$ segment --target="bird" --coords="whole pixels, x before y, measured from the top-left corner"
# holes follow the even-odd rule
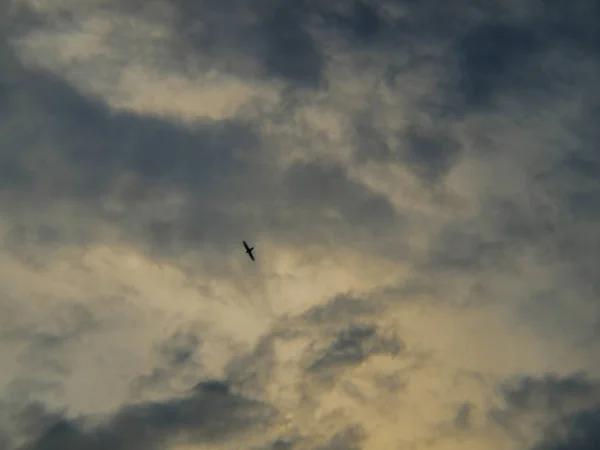
[[[243,240],[243,244],[246,250],[247,255],[248,254],[252,261],[255,261],[254,255],[252,254],[252,250],[254,250],[254,247],[249,247],[245,240],[244,242]]]

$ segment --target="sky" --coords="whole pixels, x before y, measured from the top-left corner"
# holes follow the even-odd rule
[[[0,425],[0,450],[313,450],[593,450],[600,441],[600,153],[600,85],[600,0],[344,0],[0,0]],[[243,239],[255,247],[255,263],[244,254]]]

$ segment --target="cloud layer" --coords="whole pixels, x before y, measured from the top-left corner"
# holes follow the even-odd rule
[[[8,450],[181,448],[316,449],[592,449],[597,443],[600,412],[599,318],[600,190],[598,54],[600,2],[594,1],[410,1],[157,0],[153,2],[0,0],[0,183],[2,250],[0,254],[0,448]],[[243,253],[242,239],[255,245],[257,261],[254,265]]]

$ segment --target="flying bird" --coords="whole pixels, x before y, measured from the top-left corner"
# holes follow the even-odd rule
[[[248,245],[245,240],[244,242],[243,240],[243,244],[246,250],[246,252],[252,260],[253,261],[255,261],[255,259],[252,253],[252,250],[254,250],[254,247],[248,247]]]

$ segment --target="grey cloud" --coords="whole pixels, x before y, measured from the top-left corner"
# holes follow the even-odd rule
[[[298,163],[288,170],[284,181],[284,185],[291,200],[299,211],[310,211],[312,220],[318,218],[320,222],[327,221],[332,225],[340,227],[340,231],[344,232],[345,224],[351,224],[355,228],[362,228],[369,231],[384,233],[401,222],[393,206],[385,196],[372,192],[365,186],[349,179],[345,168],[338,166],[310,162],[312,163]],[[341,220],[326,217],[329,210],[333,210],[341,216]]]
[[[346,323],[359,318],[372,316],[376,311],[376,306],[372,303],[367,302],[363,299],[354,298],[347,296],[339,296],[330,300],[323,305],[315,306],[301,316],[311,323],[319,325]]]
[[[94,317],[87,307],[80,304],[66,304],[58,307],[45,317],[43,323],[15,324],[6,324],[2,334],[4,338],[15,339],[32,338],[32,344],[41,351],[47,350],[61,346],[74,339],[81,337],[84,333],[93,331],[96,327],[97,323]]]
[[[366,112],[359,115],[354,124],[354,130],[356,142],[355,145],[355,158],[360,163],[364,163],[368,161],[391,162],[398,160],[400,158],[392,148],[388,144],[385,137],[377,130],[370,115]]]
[[[215,388],[209,383],[200,385],[194,392],[185,398],[151,403],[144,403],[124,407],[105,424],[90,426],[85,424],[85,420],[62,418],[52,421],[35,441],[23,448],[28,450],[73,449],[136,449],[161,448],[173,442],[191,443],[216,442],[229,438],[261,424],[266,425],[274,411],[267,405]]]
[[[403,345],[396,336],[387,336],[375,326],[366,324],[352,324],[339,330],[326,347],[318,351],[311,357],[311,361],[307,367],[307,372],[316,376],[323,381],[332,382],[338,374],[362,363],[372,356],[379,354],[387,354],[395,356],[403,349]]]
[[[436,244],[432,250],[427,263],[434,270],[443,270],[458,271],[462,270],[471,271],[483,270],[489,267],[497,267],[507,262],[503,255],[510,247],[510,243],[499,239],[488,240],[475,231],[469,231],[468,223],[454,226],[447,226],[436,239]]]
[[[167,362],[173,365],[179,365],[188,362],[200,345],[202,343],[196,333],[185,330],[178,330],[165,342],[160,347],[160,351],[167,360]]]
[[[430,24],[442,31],[437,33],[428,28],[417,31],[422,37],[435,35],[452,39],[456,58],[456,68],[459,72],[456,86],[462,94],[466,110],[490,107],[499,94],[506,94],[526,96],[530,101],[541,100],[541,96],[560,82],[572,82],[547,70],[543,63],[543,57],[553,51],[568,52],[569,48],[586,54],[596,61],[597,39],[598,31],[591,18],[598,16],[598,1],[588,2],[582,1],[566,3],[553,1],[536,4],[532,2],[514,7],[503,7],[501,2],[489,1],[484,8],[471,2],[462,2],[464,6],[479,13],[471,15],[463,15],[461,8],[454,8],[452,12],[445,10],[432,14],[427,6],[430,2],[423,2],[421,8],[411,9],[422,23],[426,16]],[[454,27],[449,23],[454,20]],[[573,60],[574,65],[580,63]]]
[[[32,381],[41,376],[47,376],[49,372],[61,377],[70,370],[66,361],[68,350],[74,346],[78,345],[83,337],[99,330],[99,322],[86,306],[78,304],[64,304],[53,310],[49,310],[43,317],[43,321],[11,323],[9,317],[0,335],[5,342],[23,346],[25,350],[18,359],[31,371]]]
[[[317,447],[318,450],[358,450],[362,449],[361,441],[363,440],[366,435],[365,431],[359,426],[349,426],[349,427],[337,433],[331,438],[327,444]]]
[[[238,246],[241,233],[250,240],[266,232],[293,243],[342,241],[369,252],[389,236],[405,229],[402,215],[387,199],[348,177],[345,169],[316,162],[295,165],[279,179],[258,152],[261,143],[256,124],[234,121],[196,124],[191,130],[163,120],[127,113],[115,113],[54,76],[23,67],[7,44],[0,46],[0,114],[5,124],[0,135],[0,184],[13,225],[5,240],[6,248],[28,262],[40,257],[39,249],[99,239],[92,224],[75,221],[54,222],[40,214],[37,223],[23,211],[72,199],[89,216],[118,226],[125,240],[143,242],[170,255],[195,245]],[[597,69],[598,1],[546,2],[528,14],[502,12],[501,2],[488,2],[485,11],[472,2],[451,3],[394,1],[409,12],[396,20],[379,11],[377,3],[356,2],[350,7],[318,6],[310,1],[293,6],[284,2],[171,2],[179,11],[180,53],[188,47],[211,60],[216,67],[242,76],[280,78],[293,86],[323,89],[326,57],[314,29],[342,36],[345,46],[391,57],[387,73],[403,73],[429,63],[441,73],[436,87],[418,107],[430,117],[431,129],[416,120],[395,134],[405,147],[404,153],[387,147],[386,134],[364,118],[358,120],[356,144],[360,160],[405,164],[423,180],[440,184],[465,152],[447,131],[472,114],[512,114],[511,110],[497,110],[495,100],[503,96],[520,99],[531,115],[550,104],[542,98],[579,88],[581,64],[568,55],[572,50]],[[420,278],[403,288],[431,292],[450,274],[473,274],[484,291],[483,273],[512,273],[520,249],[533,249],[545,255],[539,264],[568,263],[563,272],[575,278],[572,286],[537,286],[529,279],[530,297],[567,298],[583,294],[596,303],[599,235],[591,228],[598,216],[598,92],[583,82],[586,90],[581,109],[570,122],[548,120],[548,129],[570,129],[571,142],[558,144],[560,156],[541,154],[545,164],[514,164],[541,194],[539,198],[525,191],[506,196],[494,186],[482,194],[481,209],[473,219],[439,222],[440,232],[420,268]],[[172,432],[190,432],[190,443],[221,438],[262,421],[253,417],[271,409],[233,393],[229,382],[205,383],[184,399],[125,407],[105,425],[89,429],[75,420],[32,416],[33,427],[48,429],[30,448],[145,448],[162,445]],[[380,353],[395,355],[404,348],[398,338],[386,336],[369,318],[378,310],[360,299],[339,298],[298,318],[282,320],[278,330],[264,337],[250,355],[229,365],[230,378],[252,393],[266,389],[276,363],[274,341],[308,335],[313,344],[303,359],[313,380],[328,380]],[[567,443],[545,442],[542,449],[589,448],[596,442],[597,413],[592,401],[598,394],[594,383],[577,378],[562,380],[528,381],[504,391],[508,408],[490,416],[510,428],[518,418],[518,410],[567,410],[573,435]],[[162,360],[147,380],[160,384],[168,381],[180,367],[188,367],[201,343],[194,334],[182,334],[161,349]],[[59,350],[90,324],[82,321],[82,326],[27,335],[32,353]],[[470,149],[478,158],[505,156],[506,160],[531,151],[527,143],[515,137],[515,151],[495,144],[487,134]],[[187,202],[173,217],[165,218],[151,206],[172,191],[184,192]],[[43,19],[23,10],[4,30],[6,39],[28,27],[38,27]],[[361,439],[340,436],[323,448],[349,448]],[[471,411],[466,403],[456,411],[455,425],[468,426]],[[438,60],[419,47],[421,43],[449,49]],[[411,56],[403,68],[391,56],[404,50]],[[563,64],[541,65],[545,57],[559,54]],[[115,200],[122,209],[106,211],[104,201]],[[310,397],[310,375],[301,388]],[[249,69],[257,58],[258,74]],[[543,145],[551,148],[552,132]],[[122,183],[124,173],[135,175]],[[249,206],[254,215],[237,206]],[[536,141],[535,129],[528,137]]]
[[[105,106],[76,92],[72,87],[48,74],[32,72],[20,67],[19,76],[10,82],[11,125],[1,134],[4,190],[13,198],[14,224],[13,239],[22,239],[26,230],[30,230],[48,243],[79,237],[88,239],[93,230],[56,229],[49,225],[20,222],[18,212],[25,204],[56,202],[67,199],[75,201],[92,215],[107,222],[118,223],[131,232],[156,239],[157,244],[168,246],[180,239],[190,242],[219,241],[241,227],[257,227],[251,222],[243,222],[216,205],[227,201],[246,202],[256,193],[247,188],[254,185],[260,190],[261,179],[268,179],[267,174],[249,158],[259,142],[253,131],[242,123],[226,122],[214,125],[201,124],[191,131],[165,121],[123,113],[112,114]],[[160,217],[143,217],[139,207],[156,196],[163,190],[179,190],[188,195],[189,206],[175,224]],[[119,212],[105,210],[102,203],[109,199],[119,201],[124,208]],[[119,180],[126,172],[135,176],[123,186]],[[252,176],[253,170],[258,169],[262,176]],[[206,211],[211,211],[211,222],[206,219]],[[245,160],[237,156],[242,148]]]
[[[357,43],[369,43],[379,38],[386,27],[386,25],[377,7],[376,2],[354,1],[351,7],[344,11],[338,12],[338,14],[331,12],[323,14],[324,18],[336,23],[342,30],[347,29],[352,36],[356,38]]]
[[[457,410],[454,420],[454,425],[459,428],[468,428],[470,425],[473,408],[473,405],[469,403],[463,403]]]
[[[551,436],[558,433],[548,432],[548,436],[543,442],[532,447],[532,450],[594,450],[598,448],[600,444],[600,409],[596,408],[580,412],[564,420],[560,423],[554,424],[557,428],[559,426],[568,430],[565,436]]]
[[[462,152],[461,144],[444,129],[449,127],[450,122],[442,119],[433,126],[428,128],[414,123],[408,125],[399,130],[378,130],[366,113],[360,115],[355,121],[355,159],[360,165],[370,161],[392,164],[405,164],[426,186],[433,187],[443,180],[444,176],[449,172],[461,156]]]
[[[516,255],[530,252],[538,257],[537,266],[551,273],[559,264],[562,268],[560,274],[571,281],[542,286],[528,285],[534,290],[554,290],[552,294],[565,300],[572,295],[588,299],[590,303],[597,303],[594,297],[598,291],[596,277],[593,273],[598,261],[594,249],[599,248],[600,236],[593,225],[600,209],[595,199],[598,188],[597,177],[594,176],[597,159],[596,151],[591,149],[597,141],[594,131],[590,129],[594,116],[575,118],[577,130],[572,132],[572,141],[548,147],[547,159],[540,155],[539,162],[526,167],[519,165],[520,175],[527,179],[527,189],[508,193],[491,189],[482,199],[480,212],[471,219],[444,224],[428,257],[426,270],[437,274],[460,271],[467,273],[510,273],[513,269]],[[500,154],[511,150],[496,146],[491,146],[491,150]],[[511,161],[511,156],[501,156],[502,161]],[[558,135],[565,131],[557,123]],[[598,94],[590,92],[590,101]],[[572,125],[566,123],[567,133]],[[477,149],[483,155],[485,150]]]
[[[12,440],[1,431],[0,432],[0,448],[5,449],[9,449],[12,444]]]
[[[47,410],[44,404],[37,402],[33,402],[20,409],[12,412],[12,416],[9,421],[14,427],[18,435],[34,437],[43,430],[51,427],[55,424],[63,419],[62,415],[63,411],[56,411],[52,412]]]
[[[503,391],[508,405],[508,410],[519,411],[533,410],[551,412],[542,440],[532,446],[532,450],[589,450],[597,448],[600,441],[599,427],[600,423],[600,383],[581,374],[576,374],[569,377],[548,376],[543,379],[539,379],[528,377],[504,387]],[[510,412],[507,411],[502,424],[506,424]]]
[[[517,25],[497,23],[493,24],[480,25],[468,31],[461,41],[459,53],[462,57],[463,79],[463,89],[468,104],[476,106],[488,103],[495,90],[504,83],[514,84],[518,82],[518,76],[523,73],[523,66],[527,59],[540,49],[532,30]]]
[[[370,352],[365,347],[369,346],[370,341],[375,335],[375,327],[371,326],[367,326],[361,327],[357,326],[340,331],[336,337],[326,350],[323,355],[317,358],[308,368],[309,371],[319,372],[333,366],[354,365],[358,364],[364,360]]]
[[[404,350],[404,344],[394,332],[370,322],[376,310],[371,302],[365,300],[337,297],[322,305],[318,305],[297,316],[284,318],[274,327],[272,331],[261,338],[252,351],[231,361],[228,366],[229,380],[244,391],[258,396],[269,384],[277,363],[275,348],[276,342],[292,342],[309,338],[310,344],[304,349],[299,363],[309,377],[297,388],[306,395],[306,400],[310,402],[313,395],[318,395],[317,391],[331,387],[340,374],[368,361],[371,356],[384,355],[395,357]],[[392,380],[380,379],[380,384],[388,383]],[[311,381],[317,381],[319,386],[312,386]]]
[[[202,331],[192,328],[182,328],[178,330],[157,346],[158,362],[151,372],[140,376],[133,382],[131,387],[132,395],[136,398],[145,398],[146,394],[158,392],[162,389],[169,388],[174,379],[181,379],[189,385],[201,375],[203,366],[197,354],[203,344],[198,334]],[[210,384],[203,387],[210,390]]]
[[[0,338],[2,351],[10,355],[10,348],[17,349],[14,360],[7,356],[6,369],[8,373],[16,370],[19,375],[8,382],[5,387],[4,395],[13,402],[20,404],[43,399],[62,397],[69,379],[75,370],[73,363],[73,354],[81,350],[89,339],[103,329],[103,321],[85,305],[68,302],[63,303],[54,308],[41,306],[37,298],[19,298],[23,302],[30,302],[33,308],[43,310],[43,314],[20,315],[13,309],[19,300],[4,297],[1,301],[6,302],[6,308],[2,315]]]
[[[286,340],[304,336],[313,336],[314,346],[308,349],[306,357],[316,362],[310,370],[324,373],[343,369],[367,360],[370,355],[384,353],[397,354],[402,346],[397,339],[370,325],[344,325],[350,317],[362,317],[368,308],[359,306],[360,300],[333,299],[328,310],[316,306],[313,314],[309,313],[292,318],[286,326],[280,323],[273,332],[262,337],[250,352],[229,363],[227,379],[201,381],[184,397],[124,406],[100,424],[87,417],[70,418],[60,411],[51,412],[41,403],[30,404],[14,419],[20,434],[34,438],[22,450],[73,449],[88,448],[102,450],[109,448],[119,449],[160,448],[174,442],[186,443],[219,442],[234,438],[245,431],[262,429],[279,416],[274,407],[256,400],[269,385],[271,372],[277,363],[273,348],[278,339]],[[164,368],[171,371],[181,365],[187,365],[191,355],[201,343],[194,327],[178,330],[156,348],[164,357]],[[356,426],[333,433],[318,449],[361,448],[360,444],[366,435],[360,427]],[[282,437],[265,448],[294,448],[296,438]],[[327,341],[331,326],[339,328],[338,332]],[[344,303],[355,305],[350,310],[340,311]],[[296,437],[300,438],[324,442],[316,436]],[[310,389],[305,386],[306,394],[310,395]],[[323,352],[318,351],[324,343]]]
[[[545,2],[544,9],[545,17],[551,32],[555,32],[561,39],[570,40],[580,45],[584,45],[590,50],[598,49],[598,36],[600,32],[597,25],[597,21],[600,9],[600,3],[596,0],[588,1],[578,0],[573,2],[565,3],[558,0],[550,0]]]
[[[430,182],[436,182],[448,172],[457,158],[460,152],[460,145],[449,136],[445,136],[441,132],[432,135],[424,130],[419,130],[415,127],[411,127],[402,138],[407,149],[404,159],[411,168],[423,179]]]
[[[276,9],[262,24],[262,29],[267,47],[264,58],[264,63],[267,73],[282,77],[293,81],[301,86],[318,87],[324,72],[324,56],[306,28],[306,18],[297,8],[289,4]]]
[[[127,225],[136,236],[141,235],[158,247],[171,250],[195,243],[226,245],[232,234],[239,234],[242,224],[247,235],[256,237],[266,221],[227,212],[219,205],[251,203],[267,217],[273,232],[296,229],[330,208],[336,209],[347,222],[369,228],[371,233],[389,230],[398,225],[397,215],[384,197],[369,194],[365,188],[344,180],[345,175],[338,169],[321,167],[315,164],[304,167],[295,166],[284,178],[291,190],[289,201],[305,205],[304,213],[298,211],[289,221],[274,209],[279,200],[273,188],[277,183],[267,167],[252,159],[253,151],[260,143],[251,125],[231,122],[201,126],[194,132],[158,120],[127,114],[110,114],[105,107],[81,96],[69,86],[46,75],[32,73],[17,67],[22,75],[9,83],[10,91],[18,90],[29,104],[50,116],[35,124],[38,132],[27,135],[5,135],[6,143],[20,142],[34,149],[42,149],[42,143],[31,138],[42,134],[66,150],[59,161],[50,163],[45,174],[31,171],[17,153],[4,157],[5,183],[12,182],[15,190],[31,190],[33,186],[51,186],[44,196],[74,196],[87,202],[98,202],[111,195],[116,195],[126,208],[122,213],[102,213],[103,219]],[[440,130],[425,131],[414,126],[408,128],[403,139],[408,151],[398,157],[426,179],[436,180],[449,170],[458,152],[456,144]],[[400,25],[390,28],[379,22],[376,5],[357,2],[352,8],[335,9],[306,4],[290,10],[293,26],[286,26],[284,31],[300,36],[310,14],[323,18],[329,27],[356,28],[357,35],[374,36],[380,33],[401,33]],[[162,187],[166,189],[182,189],[193,194],[193,198],[176,219],[143,218],[136,205]],[[527,32],[508,21],[506,25],[480,25],[473,33],[489,34],[490,45],[500,46],[505,63],[509,67],[515,45],[504,42],[503,33],[508,35],[510,43]],[[458,43],[462,38],[466,43],[458,48],[458,56],[464,56],[470,68],[464,72],[467,78],[488,77],[477,58],[485,58],[485,52],[469,47],[471,41],[476,46],[486,39],[460,37],[459,28],[452,28]],[[248,21],[261,24],[266,20],[265,8],[257,2],[247,7],[236,7],[239,14],[227,15],[214,7],[208,20],[245,20],[246,14],[259,20]],[[429,8],[411,4],[410,17],[419,24],[429,18],[438,22],[450,21],[451,12],[445,9],[435,13]],[[207,7],[186,2],[172,3],[180,12],[180,20],[194,22]],[[375,155],[375,149],[385,144],[374,129],[370,139],[359,129],[360,138],[381,144],[358,143],[365,155]],[[119,190],[115,186],[116,178],[127,170],[139,175],[128,187]],[[272,15],[262,32],[275,33],[279,27],[277,17]],[[234,23],[223,23],[214,29],[238,32]],[[338,226],[333,220],[322,218],[323,227]],[[574,205],[590,197],[572,195]],[[366,9],[372,11],[359,20],[357,11]],[[59,178],[51,173],[67,171],[69,176]],[[428,33],[427,29],[416,27],[412,33]],[[259,45],[252,39],[239,39],[251,45]],[[328,195],[319,195],[328,185],[331,189]],[[319,67],[301,59],[305,67]],[[310,214],[306,213],[307,201],[311,206]],[[250,30],[249,35],[254,36],[260,32]],[[269,39],[264,42],[278,42],[282,40]],[[358,24],[363,19],[372,24]],[[345,240],[357,236],[345,235]],[[193,28],[191,23],[182,30]]]
[[[61,369],[56,377],[56,381],[52,381],[48,375],[47,366],[40,369],[46,369],[46,371],[35,368],[29,368],[25,375],[11,381],[7,386],[5,392],[5,399],[9,406],[10,411],[19,410],[25,405],[37,404],[43,406],[41,402],[48,394],[61,394],[65,391],[62,383],[66,370]],[[9,434],[14,437],[14,432]]]
[[[233,358],[228,362],[227,367],[228,378],[232,384],[239,388],[248,395],[260,397],[265,391],[271,382],[273,374],[277,366],[277,360],[274,345],[280,339],[284,341],[296,339],[301,333],[296,328],[285,332],[279,330],[275,330],[261,337],[254,347],[248,352]]]
[[[1,136],[3,153],[0,162],[5,190],[12,200],[14,230],[12,234],[14,251],[26,252],[19,239],[25,234],[39,240],[46,230],[43,245],[49,248],[65,242],[88,242],[97,238],[94,229],[74,222],[67,224],[31,223],[23,211],[24,204],[72,201],[90,216],[107,223],[118,225],[126,238],[140,241],[165,254],[174,254],[183,248],[199,244],[229,248],[233,242],[231,236],[244,234],[250,241],[267,227],[273,233],[296,230],[310,222],[331,223],[323,216],[328,208],[338,210],[347,224],[358,225],[361,231],[389,231],[397,221],[395,210],[385,198],[350,180],[341,168],[331,168],[312,163],[307,166],[295,166],[284,176],[287,198],[276,189],[278,179],[269,164],[258,157],[260,141],[253,124],[230,121],[197,124],[192,130],[163,120],[124,112],[116,113],[103,104],[76,91],[72,86],[52,75],[23,67],[9,51],[7,57],[12,67],[13,78],[6,80],[10,125]],[[158,213],[164,195],[175,190],[186,195],[186,202],[173,218],[164,218]],[[291,216],[280,208],[282,202],[300,207]],[[236,205],[248,205],[260,214],[239,213]],[[106,210],[108,200],[120,204],[120,209]],[[352,239],[349,226],[341,224],[346,230],[345,239]],[[322,235],[315,229],[314,237]],[[32,255],[22,254],[24,260]],[[17,150],[27,147],[26,153]]]
[[[253,55],[260,63],[261,69],[255,76],[275,77],[287,81],[294,87],[320,89],[325,88],[324,74],[327,57],[318,39],[318,32],[332,32],[358,45],[381,41],[382,32],[386,27],[376,4],[371,2],[355,1],[349,4],[325,4],[311,1],[291,2],[284,0],[256,0],[249,2],[207,2],[200,5],[187,0],[172,0],[170,4],[180,12],[178,28],[193,50],[202,54],[219,55],[215,63],[236,74],[250,70],[246,55]],[[230,11],[237,11],[234,16]]]
[[[278,440],[274,442],[270,445],[268,447],[264,447],[265,450],[289,450],[293,449],[293,445],[292,442],[282,440],[278,439]]]
[[[418,104],[419,110],[428,112],[435,126],[424,135],[416,120],[405,127],[406,131],[398,135],[399,146],[409,149],[403,154],[388,144],[389,132],[378,131],[364,118],[358,119],[356,149],[359,162],[374,160],[407,165],[425,180],[439,180],[465,151],[445,132],[478,111],[497,111],[497,100],[504,98],[518,99],[534,113],[536,105],[545,110],[549,98],[559,96],[583,83],[587,92],[581,114],[576,120],[578,125],[563,122],[555,125],[557,131],[573,128],[573,135],[582,147],[598,142],[597,133],[581,123],[594,124],[598,94],[585,76],[586,66],[599,64],[591,37],[597,35],[597,28],[592,23],[591,17],[596,17],[598,9],[594,2],[573,2],[568,5],[555,2],[519,7],[503,7],[501,2],[487,2],[485,8],[472,2],[460,2],[473,13],[468,15],[459,7],[447,8],[427,2],[418,3],[398,1],[391,4],[410,6],[408,13],[384,30],[387,39],[415,54],[405,66],[399,66],[390,58],[390,72],[409,73],[423,63],[421,55],[407,44],[425,42],[442,44],[450,42],[444,57],[429,58],[430,63],[441,72],[431,97]],[[506,230],[499,230],[498,236],[503,245],[520,245],[514,241],[529,239],[528,245],[557,238],[551,228],[560,226],[539,204],[533,203],[539,210],[533,213],[524,197],[515,199],[494,198],[491,191],[482,217],[493,217],[497,225],[506,224]],[[558,185],[558,178],[544,178],[533,169],[529,175],[536,183],[544,179],[542,188],[553,195],[564,193],[564,209],[571,208],[579,214],[593,215],[598,208],[593,201],[595,189],[587,187],[568,194],[564,191],[582,185],[581,180],[575,180],[568,186]],[[481,155],[491,152],[505,152],[509,150],[486,142],[487,136],[470,150]],[[566,143],[561,151],[566,158],[572,153],[581,154],[583,149],[570,149]],[[385,53],[390,50],[379,42],[377,50]],[[515,146],[521,148],[521,142],[514,142]]]
[[[506,408],[490,410],[489,417],[519,439],[523,439],[525,429],[539,428],[542,437],[541,441],[532,445],[536,450],[577,448],[581,449],[594,448],[598,438],[596,425],[598,421],[598,406],[600,402],[600,382],[580,373],[562,377],[548,374],[544,378],[528,377],[519,377],[506,382],[501,388],[506,404]],[[528,415],[538,419],[532,422]]]
[[[300,315],[282,318],[269,333],[261,337],[251,352],[231,361],[228,366],[229,378],[237,385],[242,386],[250,392],[260,392],[268,385],[273,370],[277,363],[274,348],[276,341],[288,342],[309,337],[311,344],[304,352],[303,359],[306,369],[316,374],[329,367],[335,372],[343,369],[344,365],[351,366],[362,360],[366,360],[372,354],[390,353],[395,354],[402,349],[402,344],[396,336],[390,335],[368,323],[376,311],[374,302],[346,296],[338,296],[321,305],[316,305]]]
[[[283,1],[263,1],[239,2],[235,1],[198,3],[185,0],[173,0],[168,3],[179,12],[178,27],[185,42],[194,52],[215,57],[214,62],[226,71],[242,75],[250,73],[259,77],[276,77],[299,87],[319,88],[322,82],[325,62],[325,57],[310,31],[310,16],[313,11],[307,8],[300,2],[294,4]],[[254,70],[248,57],[250,55],[260,63],[259,71]]]
[[[216,380],[210,380],[212,381],[201,382],[196,385],[195,389],[201,392],[216,394],[223,395],[230,395],[230,386],[227,382]]]
[[[311,448],[317,450],[359,450],[363,448],[362,444],[367,436],[366,431],[359,425],[349,425],[327,437],[314,438],[302,437],[297,437],[286,439],[278,439],[266,445],[252,450],[278,450],[307,449]]]
[[[547,375],[544,379],[525,377],[506,384],[503,388],[504,397],[510,407],[518,410],[535,409],[560,409],[570,402],[578,402],[600,396],[600,385],[597,381],[589,379],[581,374],[575,374],[569,377],[562,378],[554,375]]]

